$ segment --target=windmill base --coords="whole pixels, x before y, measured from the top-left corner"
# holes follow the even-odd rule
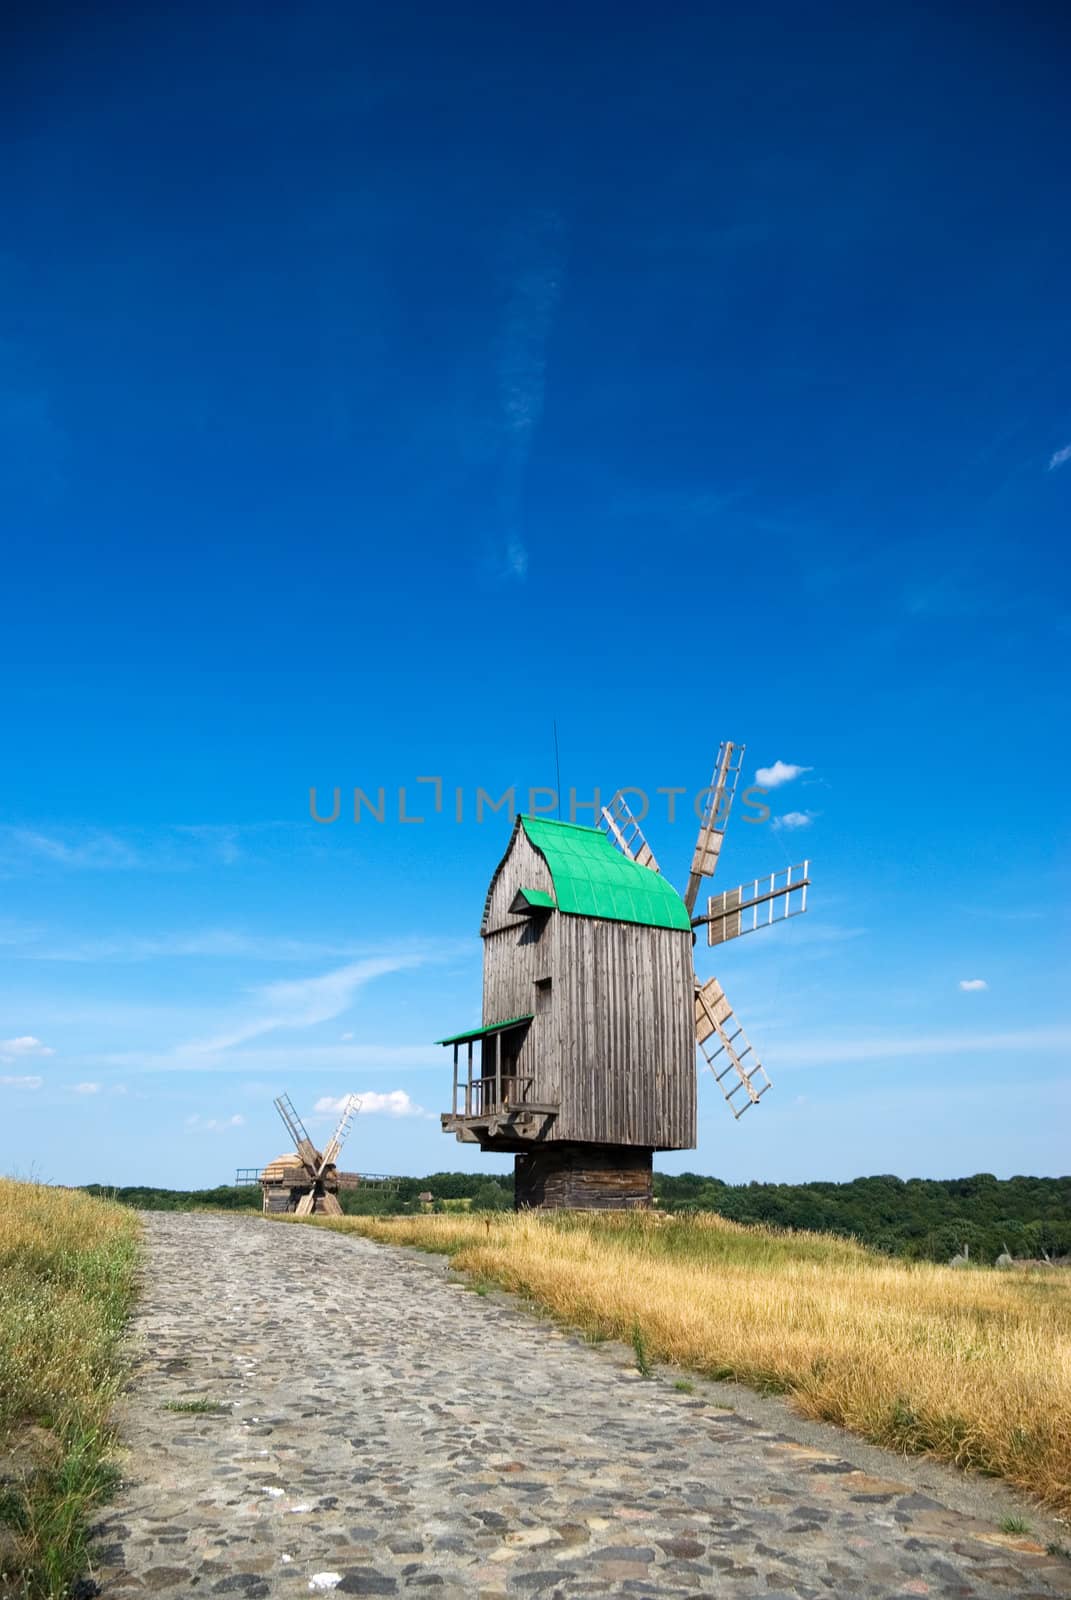
[[[515,1209],[617,1210],[650,1208],[652,1201],[652,1150],[648,1148],[556,1142],[515,1155]]]

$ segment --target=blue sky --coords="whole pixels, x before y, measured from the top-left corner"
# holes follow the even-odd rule
[[[811,856],[815,883],[809,915],[726,949],[716,968],[776,1088],[737,1126],[704,1081],[699,1151],[661,1160],[737,1180],[1066,1170],[1068,1164],[1067,533],[1071,501],[1071,225],[1065,32],[1054,8],[788,7],[675,11],[306,7],[300,17],[224,5],[171,15],[29,15],[8,52],[0,181],[0,470],[4,603],[0,647],[0,1169],[65,1181],[210,1183],[283,1148],[270,1097],[286,1088],[303,1111],[352,1089],[368,1096],[348,1153],[357,1168],[411,1172],[495,1163],[441,1135],[449,1062],[429,1041],[479,1018],[482,894],[509,832],[504,816],[474,819],[476,793],[555,785],[553,721],[566,791],[636,785],[653,795],[647,833],[669,877],[684,884],[695,819],[668,820],[659,786],[703,787],[720,737],[747,742],[746,779],[778,762],[804,769],[772,791],[770,824],[731,823],[716,887]],[[387,818],[352,821],[353,787],[386,790]],[[344,795],[338,823],[311,821],[309,787]]]

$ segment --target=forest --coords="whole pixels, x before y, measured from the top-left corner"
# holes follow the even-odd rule
[[[767,1183],[729,1184],[708,1175],[655,1173],[657,1207],[667,1212],[712,1211],[734,1221],[853,1237],[876,1250],[906,1259],[947,1260],[966,1244],[971,1259],[991,1264],[1005,1247],[1016,1258],[1071,1256],[1071,1176],[1056,1178],[1014,1177],[1005,1181],[985,1173],[953,1180],[904,1179],[891,1175],[797,1185]],[[431,1194],[431,1210],[504,1210],[513,1207],[512,1175],[441,1172],[418,1178],[402,1178],[341,1193],[344,1210],[353,1215],[398,1215],[422,1209],[421,1194]],[[142,1209],[260,1209],[260,1187],[229,1185],[195,1191],[93,1184],[86,1191]]]

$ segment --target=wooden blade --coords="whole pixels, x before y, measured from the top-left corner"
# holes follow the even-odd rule
[[[711,977],[702,986],[696,985],[697,1042],[705,1060],[721,1089],[734,1118],[739,1119],[772,1085],[716,979]]]
[[[692,919],[693,926],[707,925],[708,944],[712,946],[788,919],[807,911],[807,898],[809,861],[805,861],[708,898],[708,914]]]
[[[287,1128],[299,1156],[311,1175],[315,1176],[320,1158],[308,1135],[308,1134],[288,1095],[284,1095],[276,1098],[274,1103],[279,1114]]]
[[[310,1190],[301,1196],[295,1209],[295,1214],[299,1216],[307,1216],[313,1213],[316,1198],[314,1190]]]
[[[745,746],[724,741],[720,747],[714,773],[706,795],[706,801],[692,862],[688,885],[683,897],[690,916],[694,908],[702,879],[714,875],[733,799],[740,776]]]
[[[601,808],[601,824],[623,854],[638,864],[659,874],[660,869],[657,861],[643,834],[638,821],[619,792],[613,798],[609,806]]]
[[[360,1101],[358,1096],[350,1093],[344,1101],[340,1118],[334,1133],[324,1151],[319,1169],[318,1176],[329,1166],[335,1163],[349,1132],[353,1120],[359,1109]]]

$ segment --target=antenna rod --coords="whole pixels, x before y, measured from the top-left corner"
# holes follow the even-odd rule
[[[561,821],[561,789],[560,768],[558,735],[556,719],[552,721],[554,741],[556,770],[556,789],[558,820]]]

